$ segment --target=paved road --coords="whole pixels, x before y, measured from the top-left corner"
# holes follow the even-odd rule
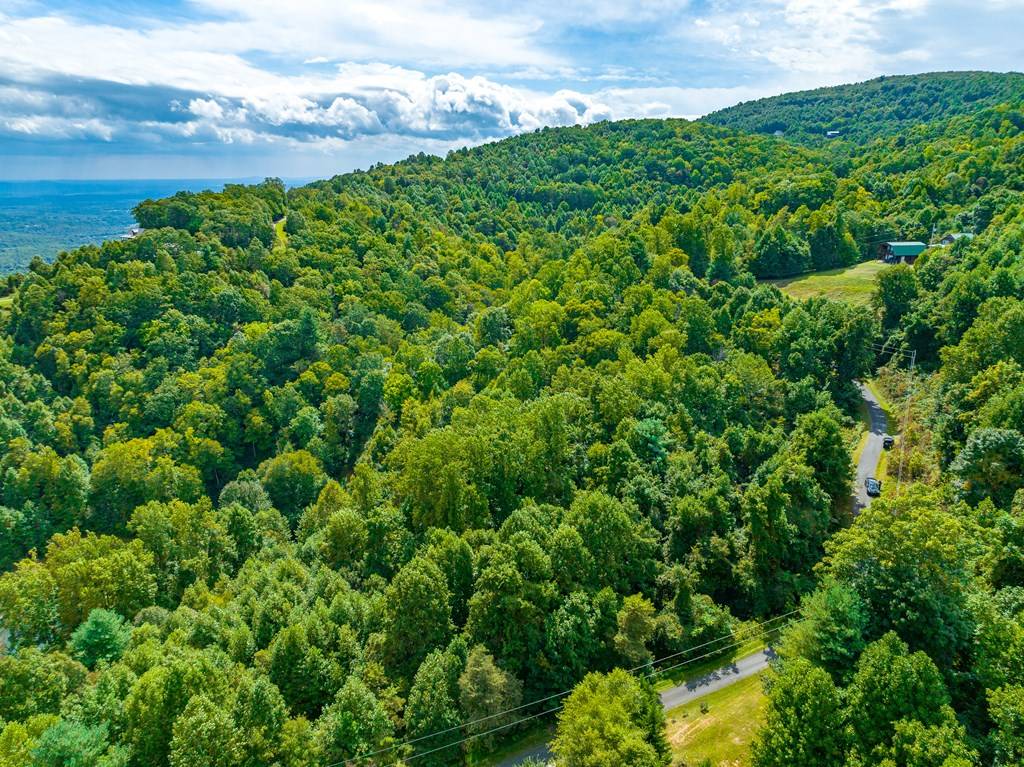
[[[689,680],[683,684],[663,691],[660,695],[663,707],[669,711],[703,696],[723,688],[766,669],[771,661],[777,657],[773,648],[769,647],[737,660],[697,679]]]
[[[853,500],[853,511],[855,515],[870,504],[872,499],[866,494],[864,483],[867,478],[875,474],[883,449],[883,438],[886,434],[888,428],[886,415],[874,394],[861,382],[855,382],[867,406],[870,420],[870,427],[866,443],[859,459],[856,475]]]
[[[777,655],[770,647],[737,660],[714,671],[663,691],[660,695],[662,704],[667,712],[764,670]],[[545,760],[551,756],[547,743],[540,743],[506,757],[496,767],[515,767],[530,758]]]

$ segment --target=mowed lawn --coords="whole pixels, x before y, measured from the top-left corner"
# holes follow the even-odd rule
[[[696,767],[707,759],[715,767],[745,767],[750,764],[750,746],[763,719],[765,699],[761,684],[761,675],[754,675],[671,711],[666,714],[668,740],[673,750],[673,764]],[[707,705],[707,714],[701,711],[702,704]]]
[[[816,296],[822,296],[859,305],[868,305],[875,288],[875,276],[890,265],[880,261],[874,260],[861,263],[855,266],[812,273],[784,279],[767,281],[795,299],[804,299]]]

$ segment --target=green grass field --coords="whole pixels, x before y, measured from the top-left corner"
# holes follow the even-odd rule
[[[0,297],[0,320],[5,319],[9,313],[13,304],[13,296],[6,296],[4,297]]]
[[[763,719],[765,700],[760,675],[754,675],[671,711],[666,716],[668,739],[673,751],[673,764],[695,767],[707,759],[715,767],[742,767],[750,763],[750,745]],[[706,705],[706,713],[702,713],[702,705]]]
[[[890,265],[880,261],[868,261],[850,267],[813,273],[785,279],[767,281],[794,298],[801,299],[822,296],[859,305],[868,305],[875,288],[875,276]]]

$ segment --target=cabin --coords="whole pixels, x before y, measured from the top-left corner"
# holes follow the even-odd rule
[[[971,240],[976,236],[972,233],[962,232],[956,233],[949,233],[942,237],[937,243],[939,247],[948,247],[961,239]]]
[[[881,244],[879,258],[887,263],[897,263],[902,262],[913,263],[921,252],[927,249],[928,246],[924,243],[917,241],[892,241]]]
[[[836,138],[841,135],[841,131],[837,130],[827,130],[826,133],[826,138]]]

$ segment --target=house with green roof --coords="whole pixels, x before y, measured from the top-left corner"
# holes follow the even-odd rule
[[[897,263],[903,261],[907,263],[913,263],[917,256],[929,247],[924,243],[917,241],[891,241],[882,243],[880,250],[880,258],[888,263]]]

